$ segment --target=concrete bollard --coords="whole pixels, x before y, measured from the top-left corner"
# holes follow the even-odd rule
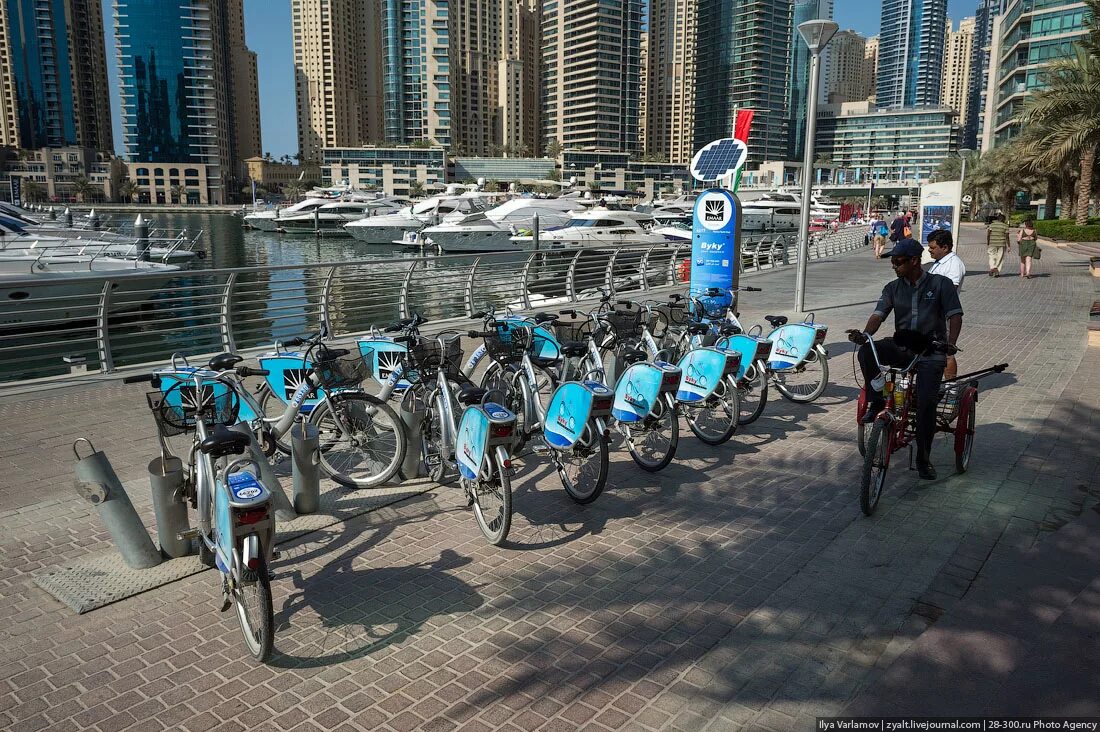
[[[154,510],[156,516],[158,538],[161,554],[168,558],[179,558],[191,554],[191,541],[179,537],[190,529],[187,503],[181,492],[184,484],[183,462],[177,457],[159,458],[150,461],[148,467]]]
[[[319,430],[313,425],[298,423],[291,429],[293,492],[293,502],[295,510],[302,514],[313,514],[319,509],[320,498]]]
[[[248,425],[242,424],[236,424],[228,429],[248,435],[250,439],[249,451],[250,457],[258,466],[260,473],[259,477],[264,486],[270,491],[277,521],[282,522],[288,522],[294,520],[297,515],[274,470]]]
[[[66,208],[62,214],[62,220],[66,228],[72,228],[73,224],[73,215],[70,208]]]
[[[75,467],[78,494],[95,507],[126,564],[134,569],[144,569],[159,565],[161,557],[135,510],[128,496],[105,454],[97,451],[89,440],[81,438],[74,442],[73,450],[77,460]],[[93,452],[82,459],[77,447],[80,442],[86,442]]]
[[[89,214],[89,220],[91,228],[95,231],[99,231],[101,227],[101,221],[99,216],[93,208]]]
[[[49,209],[49,219],[54,222],[57,218],[57,214],[55,208],[51,206]]]
[[[420,477],[422,464],[422,439],[421,432],[424,416],[424,410],[411,411],[404,409],[404,402],[398,412],[406,435],[407,445],[406,453],[399,472],[402,480],[410,480]]]
[[[149,261],[149,222],[139,213],[135,219],[134,224],[134,233],[137,243],[138,258],[143,261]]]

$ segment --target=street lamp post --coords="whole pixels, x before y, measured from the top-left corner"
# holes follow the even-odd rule
[[[961,148],[957,152],[961,160],[960,187],[962,191],[962,196],[966,195],[965,186],[965,181],[968,156],[975,151],[967,148]]]
[[[803,167],[802,174],[802,195],[800,217],[800,237],[796,281],[796,295],[795,310],[800,313],[804,311],[805,288],[809,253],[809,222],[812,172],[814,156],[814,140],[816,129],[817,99],[820,73],[819,58],[821,53],[838,30],[838,24],[829,20],[816,19],[805,22],[798,26],[798,31],[808,47],[811,54]]]

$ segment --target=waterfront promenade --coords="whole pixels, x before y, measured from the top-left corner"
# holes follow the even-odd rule
[[[211,573],[201,573],[79,616],[34,585],[33,572],[108,548],[104,529],[73,489],[71,442],[87,434],[110,457],[143,516],[152,521],[145,467],[155,450],[141,388],[114,383],[0,397],[0,729],[342,730],[812,729],[813,718],[848,711],[876,714],[1059,713],[1098,716],[1096,640],[1100,625],[1100,516],[1092,510],[1100,501],[1100,348],[1087,348],[1086,321],[1097,291],[1085,255],[1046,247],[1034,280],[984,277],[984,236],[979,227],[964,227],[960,253],[974,273],[965,281],[961,372],[1008,360],[1010,373],[983,381],[971,472],[955,477],[943,437],[933,453],[940,480],[923,483],[898,460],[874,518],[859,512],[852,356],[843,329],[862,326],[891,268],[865,251],[810,264],[808,304],[829,327],[831,386],[817,403],[798,407],[774,395],[762,418],[719,449],[702,446],[684,429],[676,462],[656,476],[639,471],[622,451],[614,452],[607,492],[591,506],[574,506],[544,463],[529,458],[514,481],[516,514],[509,548],[488,547],[453,487],[390,492],[395,502],[286,543],[275,569],[276,656],[267,668],[247,663],[234,617],[217,614],[218,591]],[[790,310],[794,269],[754,274],[744,282],[764,288],[743,301],[744,322]],[[369,501],[367,491],[344,493],[339,510],[349,516]]]

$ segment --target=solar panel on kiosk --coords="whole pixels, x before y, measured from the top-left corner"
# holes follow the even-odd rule
[[[716,180],[734,173],[742,165],[747,154],[747,149],[744,143],[733,138],[725,138],[710,143],[696,153],[691,165],[691,173],[697,180],[708,181]]]

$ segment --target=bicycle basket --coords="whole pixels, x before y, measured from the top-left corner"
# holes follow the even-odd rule
[[[315,364],[315,369],[323,387],[328,390],[354,388],[360,386],[364,380],[371,376],[371,368],[357,350],[347,355],[319,360]]]
[[[635,338],[642,334],[646,312],[640,309],[622,310],[613,309],[603,314],[601,318],[611,329],[619,339]]]
[[[956,382],[941,385],[940,389],[939,400],[937,407],[938,416],[941,421],[949,423],[954,420],[958,413],[959,405],[964,384]]]
[[[553,326],[555,334],[559,341],[564,342],[578,342],[583,341],[592,334],[592,322],[588,319],[579,319],[577,320],[562,321],[560,320],[554,322]]]
[[[443,345],[435,338],[422,337],[408,345],[408,357],[411,374],[408,380],[412,383],[416,383],[421,380],[422,375],[443,368],[448,378],[459,378],[461,371],[460,363],[463,357],[460,340],[457,334],[449,340],[445,340]]]
[[[172,437],[194,430],[200,416],[208,430],[219,424],[228,426],[236,423],[240,402],[236,393],[223,384],[203,385],[198,394],[193,384],[179,383],[164,391],[147,392],[147,400],[157,427],[163,437]]]
[[[522,359],[523,354],[531,348],[533,335],[531,328],[513,324],[504,324],[495,328],[484,337],[484,342],[488,356],[499,363],[515,363]]]

